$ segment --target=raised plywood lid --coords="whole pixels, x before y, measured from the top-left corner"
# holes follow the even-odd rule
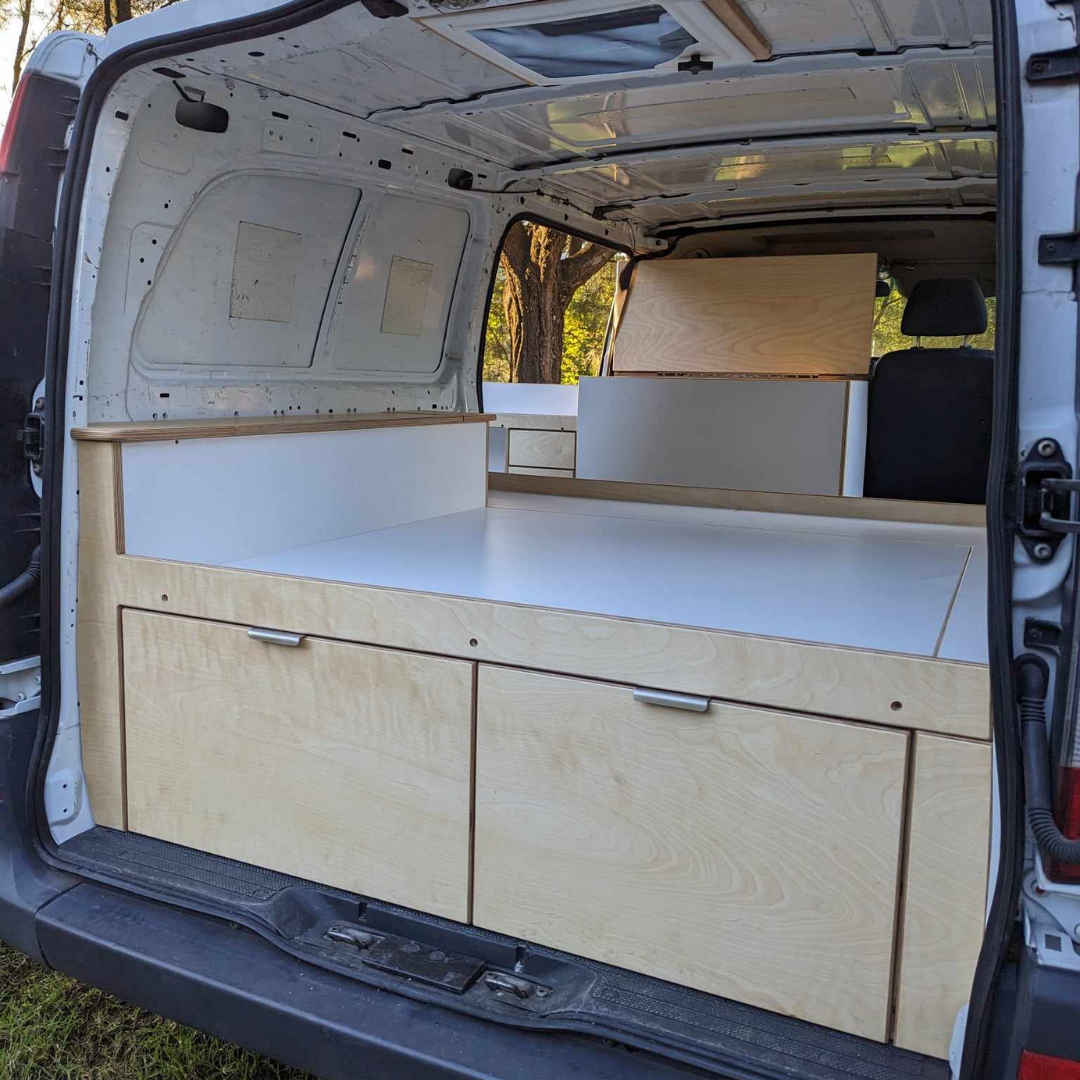
[[[871,359],[877,256],[868,252],[859,254],[643,261],[636,265],[614,347],[614,372],[623,373],[866,377]]]

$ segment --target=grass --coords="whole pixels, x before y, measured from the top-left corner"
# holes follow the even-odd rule
[[[5,1080],[246,1080],[315,1080],[298,1071],[129,1005],[42,966],[0,942],[0,1076]]]

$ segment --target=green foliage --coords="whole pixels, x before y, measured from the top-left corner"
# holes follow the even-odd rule
[[[612,260],[576,291],[564,315],[564,344],[562,362],[562,384],[577,384],[582,376],[598,375],[608,318],[614,296],[618,260]],[[503,302],[503,291],[505,287],[505,273],[500,265],[497,270],[486,331],[483,365],[484,381],[510,382],[510,339]]]
[[[497,263],[496,275],[486,329],[483,363],[483,381],[502,382],[510,382],[510,340],[503,300],[506,280],[506,275],[501,265]]]
[[[562,361],[562,384],[577,384],[582,376],[595,376],[599,374],[607,325],[614,297],[618,260],[612,260],[576,291],[566,311],[564,318],[564,345]]]
[[[126,1004],[39,965],[13,949],[0,944],[0,1075],[6,1080],[314,1080],[303,1073]]]
[[[903,335],[900,328],[906,299],[894,283],[889,297],[876,299],[874,313],[873,356],[878,357],[890,352],[910,348],[914,345],[914,338]],[[996,297],[987,297],[988,325],[985,333],[971,339],[972,348],[993,350],[996,325]],[[928,348],[955,347],[963,340],[958,337],[945,338],[923,337],[922,344]]]

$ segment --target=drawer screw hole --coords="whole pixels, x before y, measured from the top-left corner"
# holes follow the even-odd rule
[[[896,701],[891,702],[890,709],[895,712],[902,710],[903,706],[901,701],[896,700]]]
[[[161,596],[161,600],[164,602],[168,601],[168,595],[163,593]]]
[[[471,638],[468,644],[472,647],[478,647],[478,640],[475,638]]]

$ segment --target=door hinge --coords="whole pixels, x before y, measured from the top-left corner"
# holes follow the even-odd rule
[[[34,401],[34,409],[25,416],[22,426],[16,434],[16,439],[22,443],[23,455],[30,463],[35,475],[41,476],[44,448],[44,399],[39,398]]]
[[[1019,488],[1019,503],[1017,511],[1017,534],[1027,553],[1036,562],[1045,563],[1053,557],[1065,536],[1070,533],[1080,533],[1080,521],[1074,508],[1073,494],[1080,492],[1080,480],[1072,479],[1072,470],[1056,440],[1052,438],[1042,438],[1035,441],[1021,462],[1018,472]]]
[[[1032,54],[1029,58],[1026,67],[1025,76],[1028,82],[1035,83],[1075,80],[1080,79],[1080,46],[1073,46],[1065,49]]]

